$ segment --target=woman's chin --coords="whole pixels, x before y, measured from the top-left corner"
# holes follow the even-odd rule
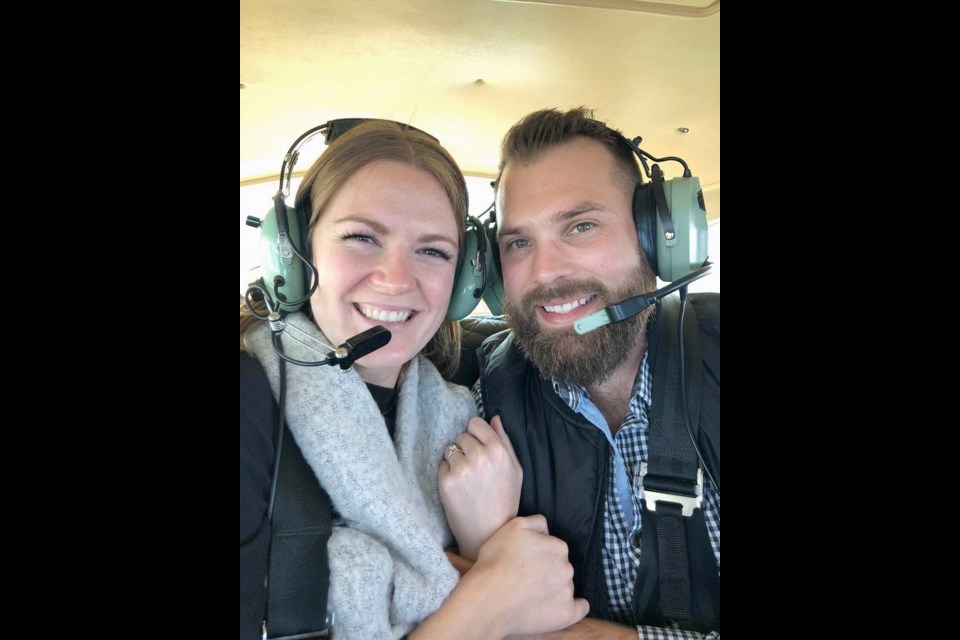
[[[398,373],[402,366],[416,356],[417,352],[411,352],[408,350],[391,352],[383,350],[389,348],[389,346],[377,351],[357,361],[356,365],[361,371],[361,373],[367,373],[379,376],[383,374],[391,375]]]

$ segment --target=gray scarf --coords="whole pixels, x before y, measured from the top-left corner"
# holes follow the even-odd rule
[[[402,637],[436,610],[458,582],[458,575],[442,552],[452,541],[439,498],[437,476],[445,445],[453,441],[477,412],[468,389],[446,382],[429,360],[419,356],[411,361],[399,393],[395,443],[391,441],[379,408],[355,369],[343,372],[336,366],[304,367],[286,364],[286,420],[300,449],[348,526],[336,526],[328,544],[331,575],[329,601],[335,614],[334,633],[337,638],[390,639]],[[269,327],[264,323],[246,335],[245,342],[267,372],[275,398],[279,390],[279,361],[272,347]],[[282,342],[286,354],[296,359],[316,361],[322,356],[285,337]],[[285,321],[329,344],[313,323],[301,313],[290,314]]]

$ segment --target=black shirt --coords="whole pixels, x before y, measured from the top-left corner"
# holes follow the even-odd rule
[[[377,404],[379,409],[385,420],[386,424],[391,440],[394,438],[395,432],[398,392],[396,388],[387,388],[367,383],[366,385]]]

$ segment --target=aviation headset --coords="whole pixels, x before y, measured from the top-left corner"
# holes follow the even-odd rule
[[[284,157],[280,173],[280,186],[273,198],[274,205],[262,220],[248,215],[247,224],[261,230],[262,281],[264,289],[269,293],[282,311],[296,311],[305,304],[316,289],[318,276],[313,265],[306,236],[310,215],[310,203],[306,201],[295,209],[286,205],[285,200],[289,192],[290,179],[302,145],[317,133],[323,133],[327,145],[353,127],[369,119],[354,118],[333,120],[307,131],[296,139]],[[483,223],[468,215],[463,246],[459,252],[452,295],[446,317],[450,320],[457,320],[467,316],[477,305],[485,290],[492,289],[488,284],[488,274],[494,273],[493,257],[488,249],[487,235]],[[396,122],[404,130],[414,130],[438,142],[434,137],[414,127]],[[498,287],[502,298],[502,281]]]
[[[640,244],[648,263],[662,281],[673,282],[704,266],[707,260],[708,236],[705,206],[699,178],[692,176],[686,162],[677,157],[656,158],[638,147],[642,140],[639,136],[631,140],[611,129],[631,150],[639,159],[650,182],[638,184],[633,195],[633,216]],[[677,161],[684,167],[683,177],[666,180],[658,164],[648,168],[646,157],[656,162]]]
[[[699,179],[692,175],[686,163],[678,157],[657,158],[639,148],[642,138],[631,139],[599,122],[638,157],[650,181],[638,184],[633,194],[632,211],[640,246],[648,263],[660,279],[669,282],[681,279],[704,266],[707,261],[708,238],[705,207]],[[290,178],[302,144],[317,133],[324,133],[326,145],[365,119],[338,119],[310,129],[294,141],[284,158],[280,174],[280,187],[274,198],[274,205],[262,220],[248,215],[247,224],[261,229],[261,249],[264,288],[272,294],[282,311],[296,311],[302,306],[317,288],[317,275],[311,263],[309,246],[304,237],[310,214],[308,201],[295,210],[284,203],[289,187]],[[504,290],[496,237],[497,229],[496,216],[492,215],[485,223],[468,216],[463,248],[459,252],[453,291],[446,318],[454,321],[466,317],[476,306],[482,297],[494,315],[503,313]],[[658,164],[648,167],[647,158],[655,162],[677,161],[684,167],[683,177],[666,179]],[[412,126],[396,123],[404,129],[412,129],[437,140]],[[308,291],[305,284],[313,280]],[[283,190],[285,173],[287,189]]]

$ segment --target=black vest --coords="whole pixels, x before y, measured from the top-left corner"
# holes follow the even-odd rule
[[[610,461],[609,443],[598,428],[571,410],[535,368],[516,349],[511,332],[502,332],[487,339],[478,351],[484,411],[488,418],[499,414],[524,470],[519,515],[542,514],[547,520],[550,533],[567,542],[574,571],[575,595],[589,600],[593,617],[611,619],[602,563],[603,515]],[[713,477],[720,481],[719,444],[720,371],[719,366],[719,294],[691,294],[688,301],[695,306],[703,351],[703,382],[699,416],[698,446]],[[679,622],[682,628],[701,631],[720,630],[720,583],[702,512],[699,508],[686,521],[687,551],[690,565],[691,619]],[[658,561],[656,527],[651,524],[651,515],[644,508],[642,555],[633,597],[634,623],[663,627],[666,621],[659,610]],[[661,308],[659,303],[648,332],[648,361],[656,360]],[[655,423],[654,406],[650,417],[651,429]],[[677,357],[677,353],[659,354]]]

